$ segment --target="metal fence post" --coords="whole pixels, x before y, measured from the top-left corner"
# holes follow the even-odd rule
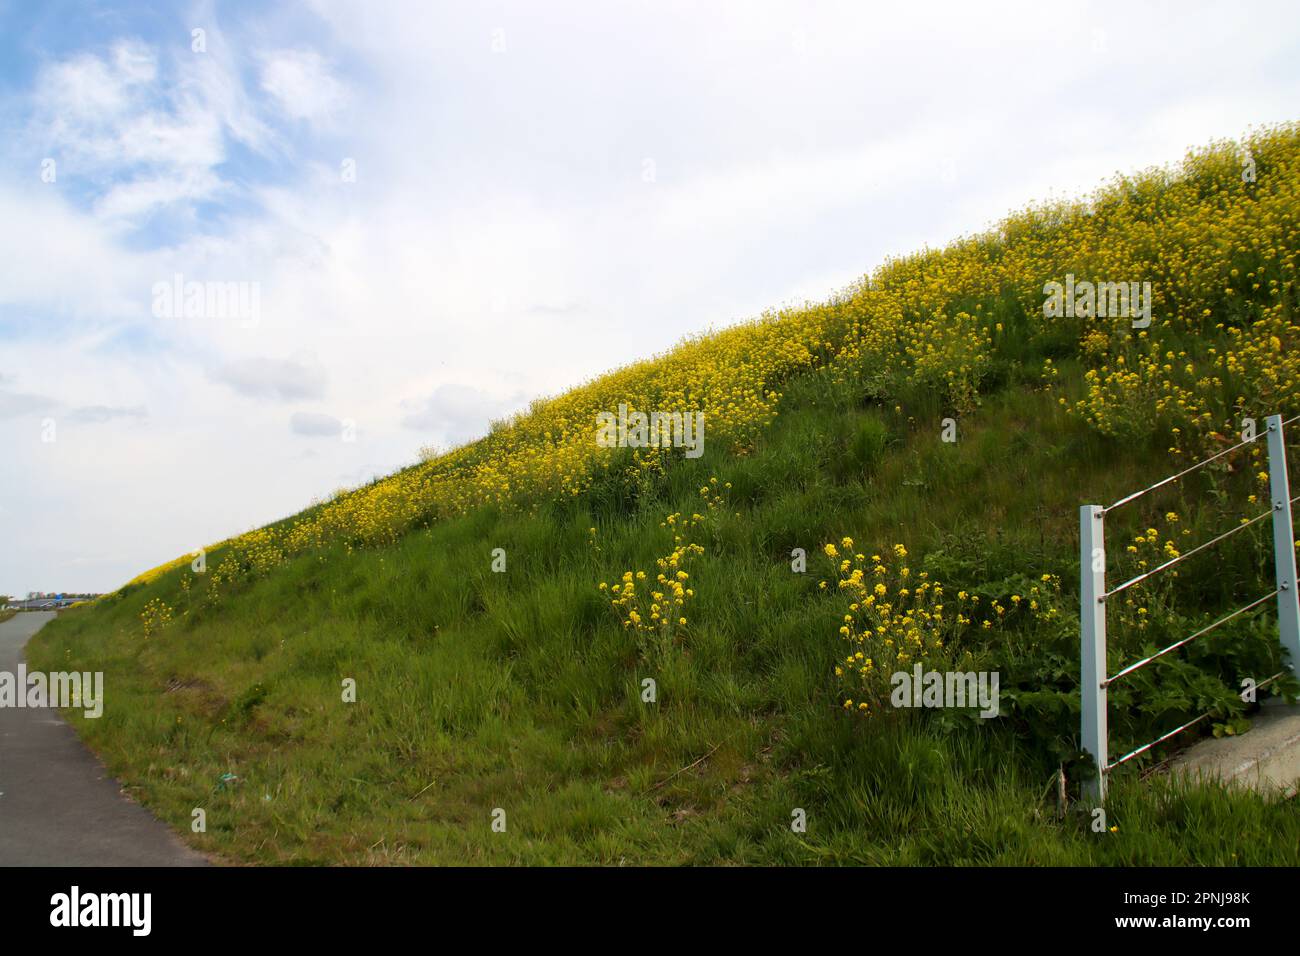
[[[1080,508],[1080,628],[1081,652],[1081,735],[1083,748],[1094,757],[1097,767],[1097,777],[1086,785],[1085,793],[1100,803],[1104,802],[1106,794],[1106,768],[1108,760],[1106,672],[1106,638],[1104,508],[1094,505],[1085,505]]]
[[[1281,642],[1288,651],[1292,673],[1300,677],[1300,605],[1297,594],[1297,572],[1289,481],[1282,418],[1280,414],[1266,418],[1275,559],[1275,569],[1278,592],[1278,623]]]

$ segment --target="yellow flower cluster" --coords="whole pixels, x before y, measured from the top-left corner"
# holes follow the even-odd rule
[[[625,571],[620,582],[610,585],[602,581],[599,588],[612,594],[611,605],[620,611],[624,627],[639,632],[654,633],[664,638],[667,644],[671,644],[688,623],[685,613],[687,601],[695,595],[694,589],[687,586],[691,576],[686,569],[692,557],[705,553],[702,545],[683,541],[682,534],[675,534],[673,551],[656,561],[659,571],[653,588],[646,586],[646,593],[637,589],[647,581],[646,571]],[[695,523],[675,513],[668,516],[668,522],[674,527],[688,532]]]
[[[1212,417],[1199,396],[1223,387],[1218,378],[1205,378],[1191,385],[1178,384],[1172,361],[1186,362],[1180,367],[1189,375],[1194,374],[1195,364],[1187,360],[1187,353],[1168,351],[1164,357],[1151,350],[1145,352],[1134,351],[1127,357],[1123,354],[1116,355],[1111,363],[1085,372],[1086,395],[1069,408],[1098,431],[1113,437],[1140,439],[1154,433],[1162,419],[1185,425],[1208,422]],[[1139,337],[1144,344],[1149,340],[1144,331]],[[1069,406],[1062,397],[1060,403]]]
[[[641,635],[652,635],[660,652],[671,647],[687,626],[686,607],[695,594],[688,568],[694,558],[704,553],[704,547],[690,538],[711,520],[712,514],[725,506],[725,491],[731,488],[730,482],[719,487],[716,477],[699,490],[705,505],[706,514],[695,513],[688,516],[678,513],[668,515],[660,526],[673,532],[673,550],[656,561],[658,571],[653,587],[647,584],[647,573],[642,570],[626,570],[617,583],[600,582],[599,589],[610,594],[610,605],[618,611],[624,627]]]
[[[826,543],[822,552],[835,563],[838,590],[849,603],[838,633],[849,649],[834,670],[845,693],[844,707],[868,715],[888,696],[892,672],[909,669],[916,663],[929,664],[953,638],[971,623],[963,608],[964,598],[949,604],[943,586],[924,572],[914,574],[907,563],[907,548],[897,543],[887,555],[855,553],[853,540],[846,536],[838,544]]]
[[[140,614],[140,618],[145,639],[165,628],[172,620],[172,609],[159,598],[155,597],[146,604]]]
[[[1167,610],[1172,603],[1172,580],[1179,576],[1179,570],[1172,568],[1155,577],[1143,581],[1124,592],[1124,598],[1116,610],[1118,633],[1138,633],[1146,630],[1155,609]],[[1123,564],[1117,568],[1116,581],[1148,571],[1180,556],[1181,551],[1176,542],[1172,527],[1162,534],[1159,528],[1149,527],[1135,535],[1125,547],[1122,557]],[[1164,516],[1165,523],[1172,526],[1180,522],[1177,512],[1169,511]],[[1184,528],[1181,533],[1182,537],[1191,536],[1192,530]]]
[[[1300,353],[1296,344],[1297,270],[1300,265],[1300,145],[1296,127],[1290,124],[1256,134],[1240,147],[1224,143],[1188,156],[1181,178],[1159,171],[1130,179],[1099,197],[1090,215],[1074,219],[1068,232],[1043,236],[1040,260],[1074,262],[1073,271],[1111,281],[1140,280],[1152,283],[1152,326],[1137,334],[1116,319],[1078,318],[1082,356],[1089,365],[1085,395],[1072,403],[1062,396],[1061,403],[1100,432],[1117,437],[1140,437],[1164,428],[1175,436],[1171,452],[1195,458],[1220,448],[1219,435],[1241,432],[1241,418],[1293,411],[1300,402]],[[1248,159],[1256,175],[1242,175]]]

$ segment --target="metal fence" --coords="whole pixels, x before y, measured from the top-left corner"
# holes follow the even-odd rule
[[[1085,791],[1099,802],[1105,800],[1108,776],[1117,767],[1210,717],[1209,712],[1112,761],[1108,758],[1107,699],[1109,685],[1276,597],[1280,639],[1289,654],[1291,671],[1300,677],[1300,604],[1297,600],[1297,570],[1291,507],[1299,498],[1291,498],[1283,428],[1300,418],[1296,416],[1284,422],[1279,414],[1266,418],[1271,507],[1268,511],[1249,519],[1210,540],[1108,590],[1106,585],[1105,518],[1109,513],[1182,478],[1244,446],[1259,440],[1257,435],[1105,507],[1087,504],[1080,509],[1081,736],[1084,749],[1093,756],[1099,773]],[[1235,610],[1194,633],[1108,676],[1107,661],[1107,605],[1110,599],[1200,553],[1270,516],[1272,520],[1276,589]],[[1285,674],[1285,669],[1258,683],[1261,688]]]

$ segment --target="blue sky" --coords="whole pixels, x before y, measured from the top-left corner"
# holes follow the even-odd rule
[[[974,232],[1026,202],[1087,191],[1115,172],[1176,160],[1187,147],[1298,116],[1300,59],[1293,12],[1283,3],[1034,4],[556,3],[17,3],[0,2],[0,593],[111,589],[146,567],[297,510],[313,499],[413,461],[420,445],[455,443],[485,432],[489,421],[611,368],[665,349],[685,335],[830,293],[891,256]],[[202,288],[256,290],[256,317],[216,303],[189,315],[158,308],[157,287],[179,277]]]

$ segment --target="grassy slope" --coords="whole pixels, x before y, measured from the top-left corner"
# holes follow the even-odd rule
[[[809,380],[752,456],[724,461],[715,476],[733,484],[730,515],[693,573],[701,597],[687,649],[655,668],[640,660],[594,585],[666,553],[663,515],[697,508],[704,468],[686,463],[626,513],[579,503],[526,517],[485,511],[411,534],[390,548],[300,558],[218,610],[202,609],[144,642],[137,637],[145,590],[93,611],[67,614],[42,639],[32,656],[49,667],[63,660],[108,671],[112,707],[79,729],[145,802],[181,829],[194,806],[206,807],[209,830],[195,845],[252,862],[571,862],[1174,863],[1293,862],[1300,831],[1295,809],[1210,790],[1182,791],[1121,780],[1109,814],[1119,833],[1093,834],[1083,808],[1058,823],[1050,779],[1055,766],[1010,729],[940,728],[932,721],[860,722],[840,715],[827,687],[839,609],[816,589],[817,573],[792,574],[790,548],[814,549],[848,531],[871,542],[905,539],[914,551],[939,552],[960,539],[970,575],[988,580],[1024,571],[1069,573],[1080,498],[1108,499],[1146,478],[1138,462],[1064,426],[1046,394],[1014,383],[989,398],[952,446],[936,441],[932,410],[835,407]],[[638,682],[647,675],[659,681],[659,703],[641,703]],[[787,826],[793,807],[807,810],[810,830],[797,836]],[[492,547],[508,550],[507,573],[489,572]],[[341,703],[341,678],[357,679],[359,702]],[[490,812],[507,810],[507,834],[492,833]],[[872,451],[882,425],[889,445]]]
[[[261,536],[211,549],[206,583],[181,561],[149,573],[111,597],[62,615],[29,649],[34,666],[105,670],[109,697],[104,718],[76,725],[140,799],[187,834],[193,808],[206,809],[208,830],[191,840],[232,860],[253,862],[836,863],[1297,863],[1300,823],[1293,806],[1138,777],[1140,760],[1116,777],[1106,833],[1092,832],[1090,807],[1076,802],[1057,820],[1053,776],[1064,765],[1074,795],[1088,768],[1077,752],[1077,626],[1073,624],[1078,504],[1110,501],[1169,472],[1170,416],[1145,395],[1101,409],[1109,439],[1061,409],[1142,347],[1113,322],[1103,336],[1029,313],[1043,276],[1083,270],[1070,256],[1091,242],[1104,275],[1148,275],[1149,235],[1166,236],[1161,293],[1182,318],[1159,327],[1161,350],[1229,345],[1254,362],[1276,326],[1288,339],[1267,362],[1290,362],[1295,268],[1292,234],[1300,165],[1261,160],[1300,152],[1295,130],[1255,143],[1282,247],[1255,255],[1277,281],[1222,295],[1223,244],[1256,234],[1248,215],[1226,220],[1216,210],[1226,188],[1249,211],[1230,149],[1189,164],[1183,187],[1158,175],[1113,190],[1097,212],[1029,215],[1031,240],[990,239],[923,256],[883,275],[899,294],[874,288],[827,310],[867,308],[867,333],[883,328],[879,310],[899,303],[901,330],[920,328],[911,353],[864,353],[865,377],[802,369],[798,354],[781,366],[779,415],[745,455],[712,438],[706,458],[638,472],[631,483],[618,467],[572,494],[521,499],[523,507],[437,508],[388,536],[385,513],[345,502],[332,513],[365,520],[315,549],[268,550]],[[837,632],[846,606],[821,546],[847,534],[868,554],[905,543],[916,569],[1011,609],[1006,620],[951,641],[948,663],[1002,674],[1003,718],[982,722],[929,713],[845,714],[832,670],[845,651]],[[1219,727],[1242,727],[1237,679],[1277,671],[1280,656],[1270,616],[1241,619],[1118,686],[1112,695],[1112,748],[1116,753],[1213,706]],[[1116,668],[1267,589],[1267,528],[1257,527],[1115,611],[1111,663]],[[664,516],[705,510],[699,488],[731,488],[695,535],[706,552],[689,567],[695,595],[683,639],[664,651],[639,646],[597,585],[646,568],[674,547]],[[1118,514],[1107,530],[1122,567],[1134,533],[1199,543],[1255,509],[1257,463],[1240,456]],[[654,365],[599,381],[541,421],[572,425],[567,441],[585,456],[586,398],[606,402],[629,379],[655,386]],[[940,442],[940,421],[956,407],[935,383],[965,370],[981,342],[979,410],[960,416],[958,442]],[[516,465],[533,436],[527,421],[448,458],[451,467],[513,448]],[[689,397],[725,406],[757,379],[729,374],[724,360]],[[1052,621],[1012,604],[1046,573],[1065,582]],[[1243,412],[1226,384],[1186,372],[1219,423]],[[927,320],[936,304],[977,315],[978,334],[952,339]],[[1250,396],[1271,408],[1299,393],[1289,364],[1280,384]],[[774,342],[784,327],[771,324],[728,334]],[[741,431],[767,415],[757,400],[738,410]],[[1275,324],[1232,342],[1266,306]],[[172,624],[145,629],[159,601],[174,609]],[[1054,392],[1041,387],[1045,358],[1058,369]],[[791,570],[791,549],[808,551],[808,573]],[[641,680],[657,681],[658,702],[641,702]],[[491,572],[492,548],[506,549],[507,571]],[[807,833],[790,831],[793,809],[807,811]],[[492,832],[493,808],[507,811],[507,832]],[[357,681],[357,703],[340,700],[345,678]],[[788,329],[820,328],[816,309]],[[1173,221],[1154,227],[1146,219],[1168,206]],[[925,363],[933,335],[944,367]],[[455,504],[458,484],[451,479],[437,493]],[[1130,194],[1145,203],[1136,217],[1123,212]],[[664,358],[666,382],[685,374]]]

